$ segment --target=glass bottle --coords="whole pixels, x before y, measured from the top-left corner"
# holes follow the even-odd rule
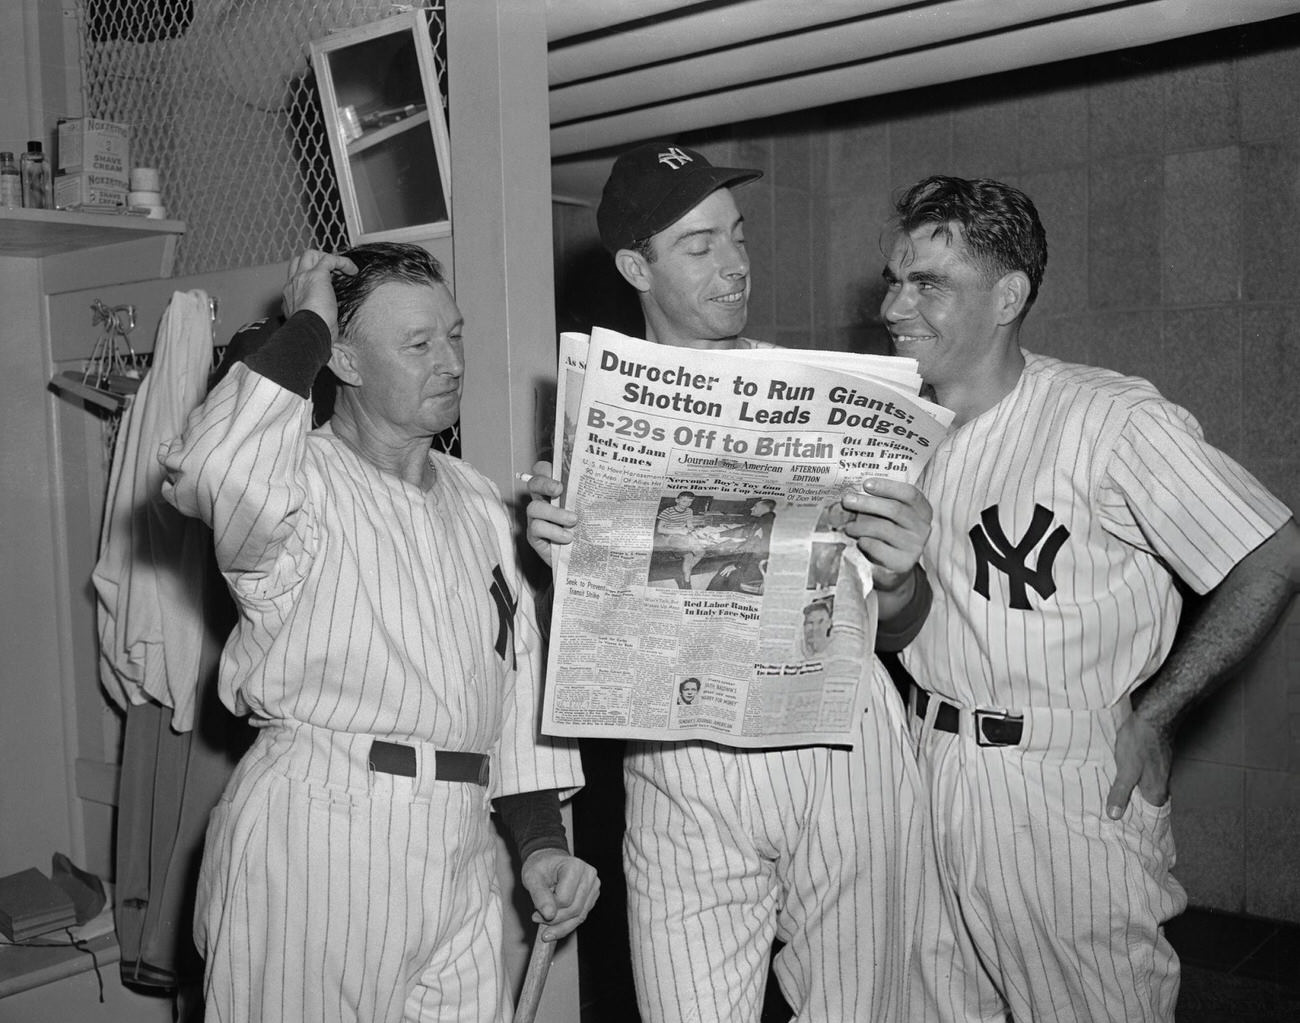
[[[11,151],[0,152],[0,208],[9,209],[20,208],[22,204],[22,197],[21,174]]]
[[[45,160],[41,141],[29,141],[27,151],[20,156],[20,167],[22,183],[22,204],[25,208],[42,209],[51,208],[51,176],[49,166]]]

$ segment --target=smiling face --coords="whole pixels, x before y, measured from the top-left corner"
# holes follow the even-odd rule
[[[680,695],[682,704],[689,704],[693,703],[700,689],[700,684],[698,680],[692,679],[687,679],[680,684]]]
[[[924,225],[895,239],[883,276],[888,290],[880,308],[898,355],[917,359],[921,376],[940,393],[977,375],[995,348],[1004,306],[998,282],[989,282],[986,272],[967,257],[959,227],[953,226],[951,239],[935,232],[934,225]]]
[[[359,409],[369,423],[381,427],[395,440],[431,437],[457,422],[464,369],[462,331],[463,319],[446,285],[390,282],[379,285],[359,309],[337,347],[344,348],[360,383],[354,394]]]
[[[654,260],[628,250],[620,250],[619,260],[633,259],[636,265],[631,274],[622,262],[620,267],[631,283],[641,291],[648,337],[660,343],[685,347],[723,348],[743,331],[747,318],[747,304],[750,286],[749,260],[745,245],[743,220],[729,189],[721,188],[709,195],[682,218],[650,239]]]

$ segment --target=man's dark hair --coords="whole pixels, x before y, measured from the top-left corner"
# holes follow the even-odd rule
[[[335,271],[332,280],[338,308],[337,324],[339,337],[346,336],[351,322],[367,298],[382,284],[393,282],[430,285],[446,283],[445,273],[439,261],[421,247],[410,243],[378,242],[356,247],[341,253],[356,264],[358,271],[354,276]]]
[[[641,256],[648,263],[656,263],[657,257],[653,243],[653,236],[637,239],[627,247]]]
[[[1029,279],[1030,291],[1021,316],[1028,312],[1037,296],[1047,262],[1047,248],[1045,232],[1033,202],[1020,190],[997,180],[931,176],[912,186],[895,204],[895,226],[903,235],[933,224],[932,236],[953,242],[953,224],[960,225],[962,243],[973,262],[981,268],[990,284],[1010,271],[1023,271]]]

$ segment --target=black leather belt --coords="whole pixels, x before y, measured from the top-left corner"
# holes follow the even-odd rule
[[[1005,747],[1018,745],[1023,735],[1023,716],[1006,714],[1002,712],[978,709],[970,712],[974,719],[974,731],[977,745],[988,747]],[[934,719],[934,727],[941,731],[955,734],[959,733],[962,709],[914,685],[912,690],[914,713],[924,720],[931,699],[938,700],[938,705]]]
[[[439,750],[434,753],[434,778],[440,781],[466,783],[487,786],[489,779],[489,759],[488,754]],[[374,740],[371,745],[368,757],[368,766],[372,771],[405,777],[415,777],[417,764],[416,751],[412,746],[379,740]]]

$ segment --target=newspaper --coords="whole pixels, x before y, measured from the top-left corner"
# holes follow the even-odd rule
[[[555,548],[555,583],[543,724],[546,734],[671,740],[704,739],[742,748],[851,744],[867,695],[860,679],[873,651],[876,618],[869,564],[841,528],[851,516],[841,507],[842,494],[879,475],[914,480],[951,420],[951,413],[917,396],[920,384],[914,360],[771,349],[706,351],[663,346],[595,327],[591,334],[562,334],[557,392],[556,475],[565,485],[565,505],[581,515],[574,543]]]

